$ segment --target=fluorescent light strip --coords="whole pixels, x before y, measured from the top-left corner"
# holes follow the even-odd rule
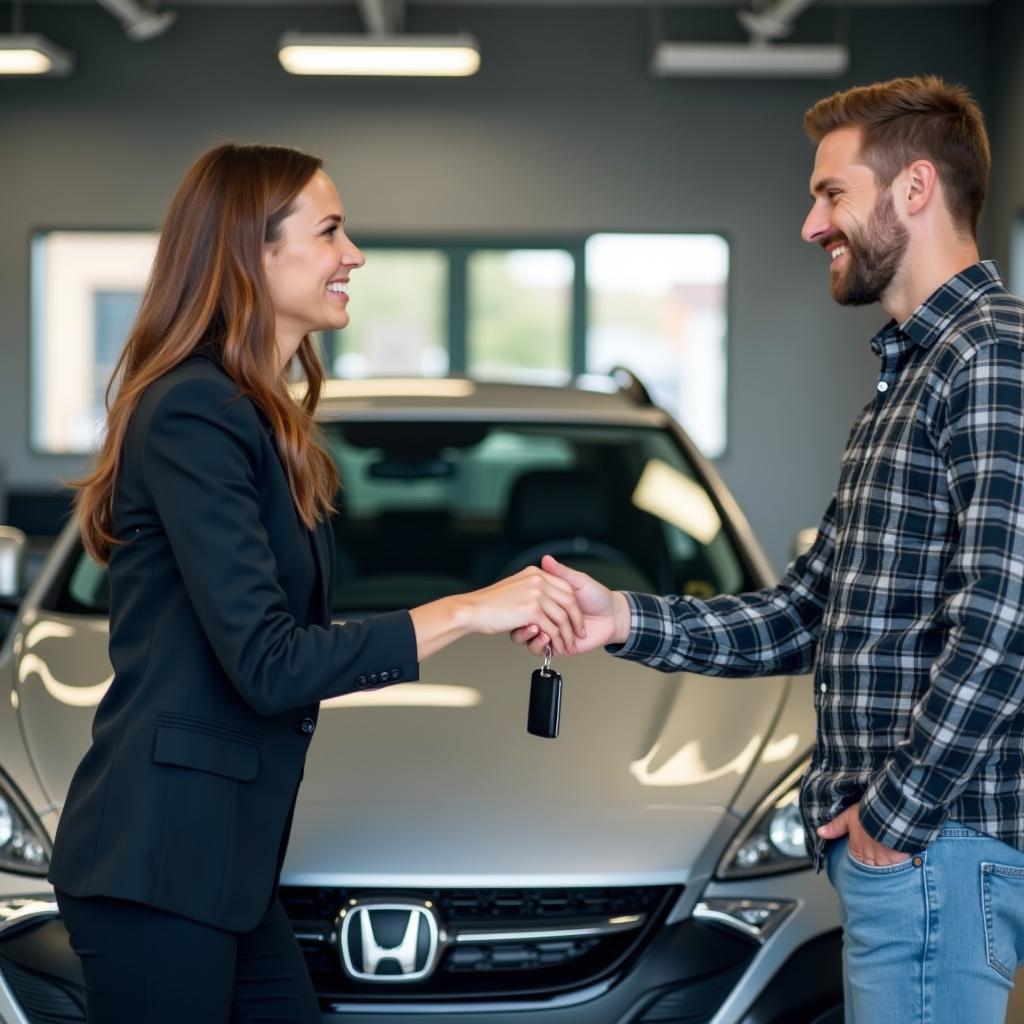
[[[45,74],[50,71],[52,63],[46,55],[36,50],[24,49],[26,50],[0,50],[0,74],[19,75],[38,75]]]
[[[849,64],[849,55],[846,47],[839,45],[791,44],[735,44],[689,43],[662,41],[656,45],[651,62],[651,73],[662,76],[780,78],[833,77],[843,73]]]
[[[39,34],[0,34],[0,75],[22,76],[43,75],[58,76],[67,74],[73,66],[73,60],[70,54],[58,47]]]
[[[279,41],[279,59],[283,67],[292,74],[307,75],[407,76],[459,77],[473,75],[479,69],[480,59],[477,43],[472,37],[463,35],[449,37],[404,35],[373,37],[354,35],[324,35],[288,33]]]

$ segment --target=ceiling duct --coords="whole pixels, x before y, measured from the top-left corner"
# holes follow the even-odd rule
[[[848,47],[840,44],[780,44],[776,42],[792,33],[794,19],[814,0],[771,0],[752,11],[739,11],[736,16],[751,37],[747,44],[677,42],[663,39],[656,40],[650,67],[652,73],[659,76],[680,76],[734,78],[786,78],[835,77],[845,72],[849,64]]]
[[[164,33],[176,20],[176,13],[169,11],[159,12],[142,5],[138,0],[98,0],[101,6],[117,17],[121,22],[127,35],[134,41],[142,41],[154,38]]]

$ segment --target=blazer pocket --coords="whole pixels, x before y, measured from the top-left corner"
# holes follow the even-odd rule
[[[155,763],[174,765],[204,771],[240,781],[250,781],[257,776],[259,765],[259,748],[252,743],[199,731],[184,727],[162,724],[157,726],[153,757]]]

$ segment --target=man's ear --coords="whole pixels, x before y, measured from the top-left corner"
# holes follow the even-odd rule
[[[906,213],[911,216],[918,214],[928,207],[938,192],[938,175],[934,165],[930,160],[921,159],[915,161],[908,166],[900,177],[903,187],[901,197]]]

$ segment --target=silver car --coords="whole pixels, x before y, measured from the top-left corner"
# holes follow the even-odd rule
[[[465,640],[425,663],[422,680],[326,701],[308,759],[280,889],[319,995],[324,1019],[376,1024],[422,1020],[426,1024],[742,1024],[832,1024],[841,1020],[840,931],[832,890],[807,865],[796,793],[815,735],[808,677],[750,681],[663,674],[598,653],[558,663],[565,679],[560,736],[542,740],[525,730],[533,656],[500,637]],[[552,554],[617,588],[704,596],[767,586],[771,572],[736,504],[675,422],[631,380],[565,388],[443,380],[332,382],[321,404],[322,427],[341,469],[335,617],[348,620],[477,587]],[[75,521],[70,521],[22,601],[10,606],[0,663],[0,910],[0,1021],[17,1024],[84,1020],[80,973],[44,877],[51,840],[73,770],[87,747],[93,711],[109,683],[106,573],[83,553]],[[0,531],[0,589],[18,590],[20,536]]]

